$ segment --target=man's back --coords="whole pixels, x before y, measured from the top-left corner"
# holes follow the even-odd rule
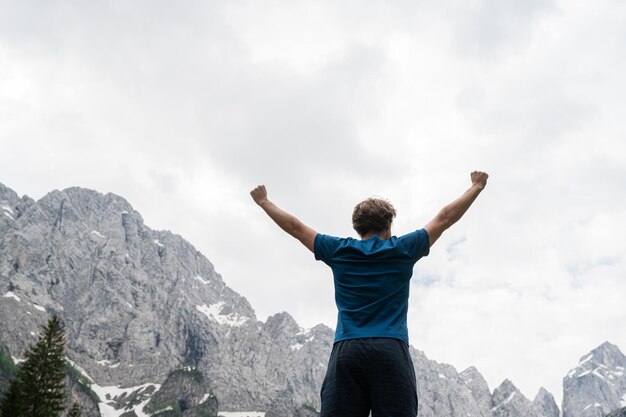
[[[332,268],[334,279],[336,304],[338,309],[338,318],[335,341],[366,337],[388,337],[400,339],[408,343],[407,315],[410,280],[415,262],[423,256],[427,256],[429,249],[429,239],[426,231],[422,229],[400,237],[393,236],[388,239],[381,239],[375,235],[365,240],[341,238],[320,234],[315,237],[314,250],[316,259],[321,260]]]

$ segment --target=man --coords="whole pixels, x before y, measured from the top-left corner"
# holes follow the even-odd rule
[[[333,271],[338,318],[335,340],[321,392],[321,417],[367,417],[370,412],[373,417],[416,417],[418,403],[414,370],[408,349],[407,315],[410,280],[414,264],[423,256],[428,255],[430,248],[446,230],[462,217],[486,185],[488,174],[475,170],[471,175],[472,186],[456,200],[446,206],[421,229],[399,237],[391,236],[391,225],[396,213],[392,205],[381,199],[367,199],[356,206],[352,215],[353,226],[361,239],[334,237],[318,233],[295,217],[281,209],[268,199],[265,186],[261,185],[251,191],[252,198],[283,230],[297,239],[314,253],[316,259],[325,262]]]

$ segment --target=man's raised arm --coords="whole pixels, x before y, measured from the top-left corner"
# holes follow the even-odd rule
[[[303,223],[297,218],[281,209],[268,199],[266,189],[264,185],[259,185],[250,192],[253,199],[268,215],[274,222],[286,232],[297,239],[312,252],[314,251],[314,243],[317,232]]]
[[[487,173],[479,171],[473,171],[471,175],[472,186],[460,197],[440,210],[436,217],[429,222],[424,228],[428,233],[431,247],[441,235],[447,229],[459,220],[465,213],[483,189],[485,188],[488,177]]]

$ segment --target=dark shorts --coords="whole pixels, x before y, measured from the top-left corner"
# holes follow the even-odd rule
[[[321,391],[321,417],[367,417],[371,411],[372,417],[413,417],[417,415],[418,404],[415,375],[407,344],[402,340],[391,338],[362,338],[339,341],[334,344]]]

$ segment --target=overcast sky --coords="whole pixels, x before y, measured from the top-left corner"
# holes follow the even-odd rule
[[[279,311],[289,311],[304,328],[322,322],[334,328],[336,314],[330,270],[297,242],[279,230],[248,197],[251,187],[266,183],[271,199],[322,233],[354,237],[350,222],[353,205],[372,194],[390,199],[399,212],[393,231],[399,235],[419,228],[470,185],[469,173],[476,168],[490,173],[489,185],[464,218],[439,240],[429,255],[417,264],[412,284],[409,323],[411,343],[432,359],[454,365],[460,371],[473,364],[484,374],[492,390],[508,377],[531,399],[543,385],[561,401],[561,380],[582,355],[608,339],[626,352],[626,117],[626,2],[611,0],[335,1],[109,1],[105,2],[0,0],[0,183],[37,199],[52,190],[77,185],[126,197],[152,229],[168,229],[185,237],[212,261],[225,282],[249,300],[262,320]]]

